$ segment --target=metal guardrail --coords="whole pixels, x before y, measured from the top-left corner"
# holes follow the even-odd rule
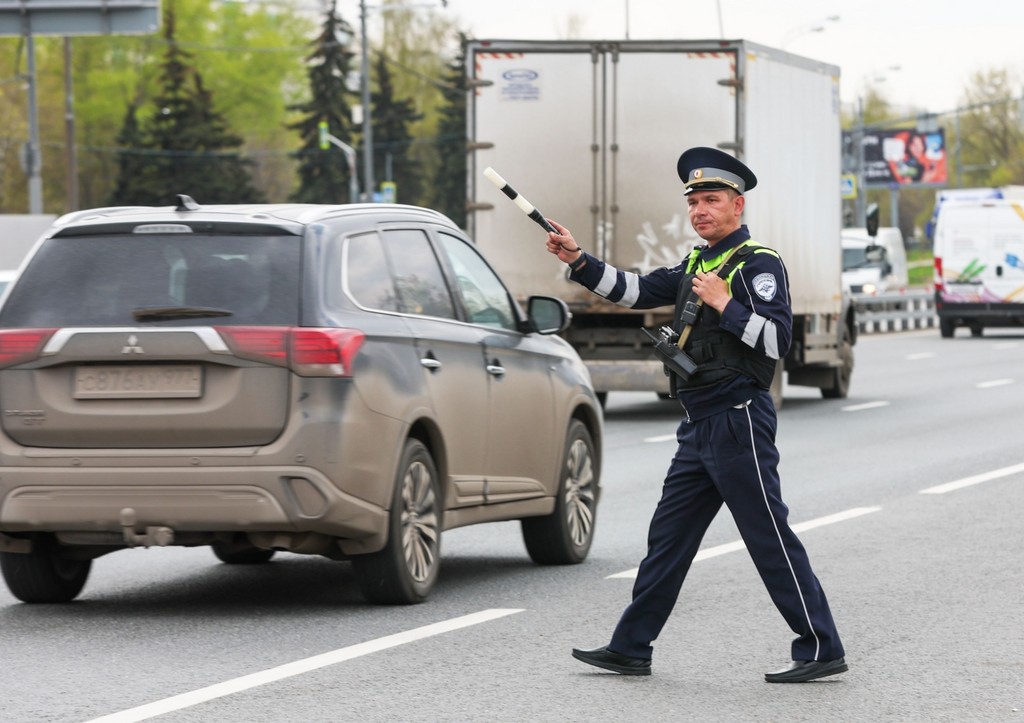
[[[900,293],[881,295],[854,295],[856,318],[859,333],[868,334],[931,328],[937,326],[937,316],[935,311],[934,292],[930,290],[921,289]]]

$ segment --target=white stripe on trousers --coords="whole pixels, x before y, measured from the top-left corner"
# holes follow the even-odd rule
[[[744,407],[748,418],[748,426],[750,430],[751,447],[766,508],[775,528],[776,534],[793,578],[810,631],[816,642],[814,660],[818,660],[820,653],[820,641],[813,627],[801,587],[791,562],[783,540],[769,503],[756,451],[753,424],[748,404]]]

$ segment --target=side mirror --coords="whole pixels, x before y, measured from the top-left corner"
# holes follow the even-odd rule
[[[865,225],[868,236],[872,238],[877,236],[879,225],[879,208],[877,203],[872,203],[867,208],[865,221]]]
[[[543,334],[556,334],[565,331],[569,326],[572,316],[567,304],[562,300],[554,297],[540,296],[530,296],[527,303],[527,316],[531,331]]]
[[[879,263],[887,261],[887,254],[886,250],[883,246],[876,244],[870,244],[865,249],[865,256],[868,262]]]

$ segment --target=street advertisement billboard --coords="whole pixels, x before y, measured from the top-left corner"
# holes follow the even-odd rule
[[[947,154],[943,129],[925,132],[909,129],[864,131],[862,144],[863,162],[863,182],[866,187],[933,187],[948,185]]]

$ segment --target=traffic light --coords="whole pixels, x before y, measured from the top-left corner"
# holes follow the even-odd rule
[[[319,146],[321,150],[326,150],[330,147],[328,123],[325,121],[321,121],[318,123],[319,139]]]

